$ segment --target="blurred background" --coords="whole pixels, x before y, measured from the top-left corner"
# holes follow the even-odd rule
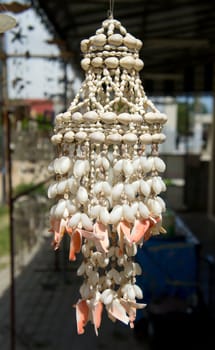
[[[168,115],[168,122],[165,127],[166,141],[159,150],[167,166],[164,176],[168,188],[163,196],[167,205],[163,226],[168,230],[165,236],[152,238],[138,251],[137,260],[141,265],[143,273],[138,279],[147,307],[139,313],[133,330],[119,323],[114,324],[105,317],[97,338],[91,325],[87,326],[85,335],[77,337],[73,304],[77,301],[80,281],[76,274],[76,270],[80,263],[80,258],[74,263],[68,263],[68,243],[65,239],[59,252],[54,252],[51,245],[48,217],[51,204],[46,195],[50,179],[46,168],[55,155],[50,140],[55,114],[66,110],[79,88],[84,77],[80,67],[80,41],[92,35],[106,17],[109,9],[109,0],[56,0],[8,1],[0,1],[0,14],[12,15],[18,23],[15,27],[0,35],[0,290],[0,349],[35,349],[58,350],[81,349],[89,345],[97,349],[129,349],[187,348],[191,347],[209,349],[214,345],[215,307],[215,105],[215,5],[213,1],[187,0],[114,0],[114,15],[131,34],[142,40],[144,44],[140,54],[145,64],[141,77],[146,94],[160,110]]]

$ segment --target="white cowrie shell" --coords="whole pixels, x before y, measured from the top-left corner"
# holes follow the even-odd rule
[[[123,183],[119,183],[115,185],[112,190],[112,200],[115,201],[119,199],[123,191],[124,187]]]
[[[119,46],[122,44],[123,40],[123,36],[120,34],[113,34],[108,37],[108,42],[110,45]]]
[[[112,224],[116,224],[121,220],[122,214],[122,206],[118,206],[120,205],[116,206],[115,206],[111,212],[110,215],[110,221]]]
[[[120,134],[116,133],[112,134],[111,134],[107,136],[107,140],[108,142],[113,144],[117,144],[121,143],[122,139],[122,136]]]
[[[121,67],[129,70],[133,68],[134,64],[134,58],[131,56],[126,56],[120,59],[120,65]]]
[[[93,67],[97,68],[102,67],[103,63],[103,59],[100,57],[96,57],[92,59],[91,63]]]
[[[81,218],[82,226],[87,230],[92,231],[93,229],[93,225],[91,221],[88,216],[84,213],[81,214]]]
[[[90,247],[89,249],[88,245],[84,244],[82,246],[82,255],[83,253],[84,257],[88,258],[86,257],[89,257],[90,253]]]
[[[144,62],[140,59],[138,58],[134,60],[134,66],[135,70],[139,72],[144,66]]]
[[[136,195],[139,191],[140,184],[140,180],[135,180],[137,181],[132,182],[132,184],[131,184]]]
[[[160,203],[153,199],[148,199],[147,204],[147,205],[150,210],[152,214],[152,215],[156,216],[156,217],[161,215],[162,209]]]
[[[152,135],[148,133],[146,133],[140,136],[140,142],[147,145],[152,143]]]
[[[55,205],[51,207],[50,212],[50,217],[55,217],[55,210],[57,205]]]
[[[100,213],[100,207],[101,209],[100,205],[95,205],[97,206],[92,206],[89,211],[89,215],[93,218],[98,218]]]
[[[83,116],[84,120],[89,121],[87,122],[92,122],[92,123],[96,122],[98,118],[98,114],[94,111],[90,111],[86,112]]]
[[[128,133],[123,136],[123,141],[126,143],[131,144],[135,144],[137,141],[138,140],[137,135],[136,135],[132,133]]]
[[[57,186],[57,192],[58,194],[62,194],[66,191],[67,187],[67,180],[68,179],[64,180],[58,182],[56,188]]]
[[[143,156],[141,157],[140,158],[140,162],[142,169],[145,172],[143,173],[147,173],[151,171],[153,167],[154,163],[153,158],[151,157],[147,158]]]
[[[133,287],[135,294],[136,298],[141,299],[143,298],[143,294],[141,288],[137,285],[134,284]]]
[[[74,139],[74,132],[70,131],[69,131],[65,133],[63,139],[64,137],[64,141],[68,142],[68,143],[73,141]]]
[[[150,213],[149,210],[145,204],[141,202],[139,202],[139,206],[138,207],[140,216],[142,216],[140,217],[146,219],[148,218]]]
[[[88,200],[88,194],[86,190],[83,186],[80,186],[77,192],[77,199],[79,203],[83,204],[87,202]]]
[[[126,125],[130,123],[132,120],[132,116],[128,113],[122,113],[118,115],[117,118],[119,122]]]
[[[137,39],[133,36],[131,34],[127,33],[123,40],[125,47],[126,45],[129,49],[133,49],[136,48],[137,43]]]
[[[124,191],[129,200],[133,201],[135,198],[135,192],[133,187],[132,184],[125,184],[124,187]]]
[[[124,159],[123,162],[123,170],[126,176],[128,176],[132,175],[134,170],[131,162],[129,159]]]
[[[129,300],[135,300],[136,292],[135,294],[134,286],[130,285],[129,285],[127,289],[127,295]]]
[[[66,199],[66,208],[68,209],[69,213],[70,214],[74,214],[77,210],[76,206],[68,199],[67,201]]]
[[[63,138],[63,135],[59,133],[57,134],[52,136],[51,138],[51,142],[56,145],[56,144],[60,144]]]
[[[52,198],[56,197],[57,193],[57,183],[52,183],[54,184],[50,184],[47,192],[48,198],[52,199]]]
[[[101,207],[100,210],[100,215],[99,215],[101,222],[105,225],[109,224],[110,220],[110,215],[108,211],[105,207]]]
[[[54,164],[54,168],[55,172],[61,174],[65,174],[70,170],[72,163],[69,157],[63,156],[59,158],[57,158],[55,159]]]
[[[55,173],[54,172],[54,161],[52,161],[48,166],[48,172],[51,174]]]
[[[132,222],[132,224],[135,220],[135,213],[133,208],[126,204],[124,204],[123,207],[123,216],[128,222]]]
[[[114,173],[116,173],[116,175],[120,174],[122,172],[123,166],[123,160],[121,159],[118,161],[117,161],[113,168]]]
[[[75,165],[74,163],[73,173],[75,177],[80,178],[86,174],[89,170],[90,167],[89,162],[88,160],[76,160]]]
[[[75,177],[72,177],[68,179],[67,182],[68,189],[69,189],[71,193],[75,193],[77,188],[77,183],[75,179],[73,178]]]
[[[88,136],[86,132],[82,131],[80,131],[75,134],[75,138],[76,140],[81,142],[86,141],[87,137]]]
[[[106,123],[113,123],[116,119],[116,114],[113,112],[106,112],[101,115],[101,120],[105,122]]]
[[[103,191],[105,196],[109,196],[111,193],[111,189],[112,191],[110,184],[108,182],[104,181],[103,183],[102,181],[102,191]]]
[[[164,201],[161,197],[157,196],[156,199],[159,203],[161,205],[162,211],[163,213],[166,209],[166,206]]]
[[[72,114],[72,121],[76,123],[80,123],[83,122],[83,117],[81,113],[80,112],[76,112]]]
[[[73,228],[77,226],[78,226],[79,223],[81,219],[81,213],[77,212],[79,213],[74,214],[70,220],[69,221],[68,225]]]
[[[90,65],[90,59],[88,58],[83,58],[81,61],[81,66],[83,70],[87,71],[89,69]]]
[[[156,195],[160,194],[160,193],[162,190],[162,184],[160,180],[159,182],[159,178],[155,177],[153,177],[152,180],[152,189]]]
[[[154,157],[154,164],[155,170],[157,170],[159,172],[164,172],[166,170],[166,166],[164,162],[161,158],[157,157]]]
[[[107,58],[106,58],[104,62],[108,68],[113,69],[117,68],[119,64],[119,60],[115,57],[109,57]]]
[[[141,193],[146,197],[148,197],[151,191],[151,189],[148,182],[144,180],[140,180],[139,184]]]
[[[55,211],[55,216],[59,218],[64,216],[63,215],[63,214],[66,207],[66,201],[63,199],[61,199],[57,204]]]
[[[130,247],[130,245],[126,245],[126,252],[129,257],[134,256],[137,254],[137,246],[134,242]]]
[[[101,166],[102,166],[102,157],[98,156],[95,162],[95,167],[98,168]]]
[[[88,50],[89,40],[87,39],[83,39],[80,44],[81,51],[84,53],[86,53]]]
[[[105,289],[101,295],[101,301],[106,305],[111,304],[113,300],[114,294],[114,292],[110,289],[106,289],[106,291]]]
[[[91,141],[91,142],[96,143],[104,143],[105,139],[105,137],[104,133],[98,131],[96,132],[91,133],[89,137]]]
[[[106,42],[106,36],[103,34],[98,34],[94,36],[93,36],[91,40],[93,45],[97,46],[101,47],[99,46],[104,46]]]
[[[105,170],[108,170],[110,166],[108,159],[104,157],[102,157],[102,165]]]
[[[137,173],[140,169],[140,160],[141,159],[138,158],[134,159],[134,161],[132,163],[134,171],[137,171]]]
[[[132,115],[132,122],[134,123],[138,123],[138,124],[143,122],[143,119],[141,115],[136,113]]]
[[[93,188],[93,192],[96,196],[97,195],[102,192],[102,182],[100,181],[98,182],[96,182]]]
[[[141,275],[142,274],[142,270],[140,265],[137,263],[135,263],[135,274],[137,275]],[[136,244],[135,247],[137,248]]]

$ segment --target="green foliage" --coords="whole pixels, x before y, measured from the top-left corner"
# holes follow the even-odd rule
[[[47,190],[45,186],[43,185],[41,185],[35,188],[36,184],[32,183],[21,183],[15,187],[13,193],[14,191],[14,196],[18,196],[22,194],[22,193],[25,194],[47,196]]]
[[[47,120],[44,116],[45,115],[39,114],[41,115],[37,115],[36,122],[37,120],[38,129],[42,131],[48,131],[52,130],[52,126],[50,121]]]

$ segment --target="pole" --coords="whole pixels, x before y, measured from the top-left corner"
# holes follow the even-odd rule
[[[9,114],[6,110],[5,112],[6,114],[5,119],[6,123],[7,151],[7,168],[8,190],[8,194],[9,216],[9,223],[10,245],[10,334],[11,338],[10,349],[15,350],[16,325],[15,312],[16,307],[15,298],[15,255],[14,232],[14,222],[13,218],[14,210],[14,204],[12,190],[12,170],[11,147],[11,122]]]

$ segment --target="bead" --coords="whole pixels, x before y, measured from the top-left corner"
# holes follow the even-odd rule
[[[94,111],[90,111],[86,112],[83,116],[84,120],[88,121],[89,122],[94,122],[98,120],[98,114]]]
[[[141,134],[140,139],[141,143],[146,144],[151,144],[152,142],[152,135],[147,133],[146,133],[142,135]]]
[[[106,36],[103,34],[97,34],[99,35],[95,35],[92,39],[92,43],[93,45],[98,46],[100,47],[105,45],[106,41]]]
[[[65,133],[64,136],[64,141],[68,142],[72,142],[74,139],[74,132],[70,131],[69,131]]]
[[[116,114],[113,112],[106,112],[102,114],[101,115],[101,120],[107,123],[113,123],[116,119]]]
[[[125,46],[126,46],[130,49],[135,49],[137,44],[137,39],[131,35],[127,33],[123,40]]]
[[[81,66],[83,70],[87,71],[89,69],[90,63],[90,59],[89,58],[85,58],[81,60]]]
[[[88,51],[89,41],[90,40],[85,39],[83,40],[82,40],[80,44],[81,50],[84,54],[85,53]]]
[[[103,59],[100,57],[96,57],[92,59],[91,63],[93,67],[97,68],[102,66],[103,64]]]
[[[103,143],[105,141],[105,137],[104,133],[97,131],[99,132],[95,132],[91,134],[90,135],[89,137],[92,142],[95,143]]]
[[[109,143],[116,144],[121,143],[122,139],[122,136],[120,134],[116,133],[115,134],[111,134],[107,136],[107,140]]]
[[[78,132],[75,134],[75,139],[78,141],[85,141],[87,137],[87,133],[82,131]]]
[[[125,143],[132,144],[136,143],[138,139],[136,135],[132,133],[128,133],[123,136],[123,140]]]
[[[115,57],[110,57],[106,58],[104,62],[108,68],[117,68],[119,63],[119,60]]]
[[[122,44],[123,40],[123,38],[121,34],[114,34],[110,36],[109,35],[108,42],[111,45],[120,46]]]
[[[165,141],[166,137],[164,134],[160,133],[154,133],[156,134],[152,135],[152,143],[163,143]]]
[[[132,116],[130,114],[126,113],[122,113],[118,115],[117,118],[120,123],[125,124],[125,125],[130,123],[132,120]]]
[[[72,121],[76,123],[81,123],[83,121],[83,117],[81,113],[80,112],[76,112],[72,114]]]
[[[126,56],[120,59],[120,65],[122,68],[129,69],[133,68],[134,64],[134,60],[132,56]]]
[[[144,66],[144,62],[140,59],[135,59],[134,62],[134,66],[135,70],[139,72],[143,67]]]

